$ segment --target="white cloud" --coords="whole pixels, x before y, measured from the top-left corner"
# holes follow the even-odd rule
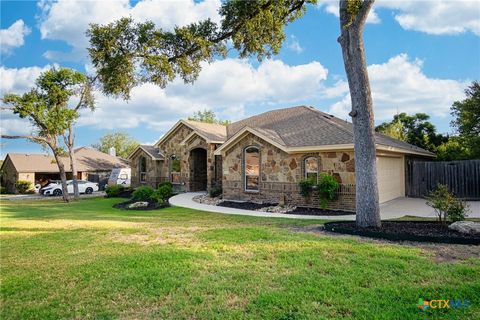
[[[469,31],[480,36],[480,0],[378,0],[374,5],[367,19],[367,23],[380,23],[381,21],[375,9],[389,9],[394,11],[394,18],[404,29],[418,31],[436,35],[447,34],[457,34]],[[317,7],[325,11],[338,17],[339,15],[339,5],[337,0],[319,0]]]
[[[386,63],[380,64],[376,64],[368,66],[368,70],[372,93],[375,117],[376,120],[384,120],[389,119],[398,112],[414,113],[419,112],[424,112],[434,116],[445,117],[449,114],[452,103],[464,97],[464,89],[468,83],[454,80],[430,78],[425,75],[422,71],[422,60],[410,60],[406,54],[401,54],[389,59]],[[343,95],[341,100],[330,106],[329,112],[342,118],[346,118],[348,113],[351,109],[350,97],[348,93]],[[333,93],[336,89],[340,93],[346,84],[343,82],[337,82],[336,86],[330,89]]]
[[[404,29],[424,32],[430,34],[458,34],[470,31],[479,36],[480,36],[480,0],[425,0],[421,1],[415,0],[404,0],[400,1],[384,0],[380,0],[377,4],[378,7],[390,8],[399,12],[395,15],[395,19]]]
[[[47,65],[43,67],[33,66],[34,67],[13,68],[7,68],[3,66],[0,66],[0,77],[1,81],[0,86],[0,94],[11,93],[21,94],[27,91],[34,86],[36,80],[41,73],[51,68],[51,65]]]
[[[10,54],[14,48],[20,47],[24,45],[24,38],[32,31],[25,24],[23,20],[20,19],[15,22],[9,27],[6,29],[0,29],[0,43],[1,53],[6,54]]]
[[[166,130],[180,118],[185,118],[195,111],[206,109],[213,109],[221,119],[237,120],[245,116],[245,106],[253,104],[258,105],[269,103],[291,103],[304,100],[319,93],[322,83],[326,79],[328,71],[319,63],[315,61],[305,65],[289,66],[278,60],[265,60],[256,69],[245,61],[234,59],[227,59],[203,65],[203,69],[196,83],[192,85],[186,85],[180,80],[176,80],[164,90],[152,84],[146,84],[132,89],[131,100],[127,103],[122,100],[114,99],[101,96],[97,98],[97,110],[93,113],[85,111],[79,121],[79,125],[92,125],[108,129],[124,129],[144,126],[160,132]]]
[[[297,38],[293,35],[291,35],[289,40],[287,44],[287,48],[298,54],[302,53],[304,50],[304,49],[300,44]]]
[[[73,46],[72,53],[49,51],[43,55],[47,58],[57,61],[66,60],[81,60],[87,57],[86,49],[89,45],[85,33],[90,23],[106,24],[114,21],[122,17],[131,17],[138,21],[152,20],[159,27],[166,29],[171,29],[176,25],[183,25],[208,18],[219,22],[219,17],[217,11],[220,5],[220,0],[208,0],[198,3],[192,0],[163,1],[145,0],[137,2],[133,7],[128,0],[113,0],[91,1],[78,0],[74,1],[68,0],[60,0],[58,1],[40,1],[39,6],[41,13],[39,20],[40,30],[42,39],[62,40]]]

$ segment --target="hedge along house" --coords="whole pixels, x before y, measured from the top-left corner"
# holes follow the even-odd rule
[[[227,128],[227,140],[213,153],[222,158],[222,183],[224,199],[274,203],[285,203],[315,207],[319,206],[318,195],[314,192],[311,197],[304,198],[300,195],[298,183],[306,177],[318,178],[320,172],[326,172],[332,175],[340,184],[336,199],[329,204],[329,208],[355,211],[355,168],[352,124],[310,107],[301,106],[271,111],[230,124]],[[385,202],[395,198],[405,196],[405,175],[406,161],[410,158],[430,158],[435,155],[413,145],[376,133],[377,169],[380,203]]]
[[[205,123],[187,120],[180,120],[153,146],[140,145],[128,158],[131,162],[132,174],[132,186],[149,185],[153,187],[164,181],[171,181],[177,191],[199,191],[208,190],[213,186],[221,184],[221,158],[214,155],[215,150],[225,142],[226,136],[226,127],[222,125]]]

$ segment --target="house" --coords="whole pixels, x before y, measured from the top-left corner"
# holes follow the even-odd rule
[[[16,192],[15,186],[16,182],[21,180],[30,182],[34,185],[45,180],[60,180],[58,167],[53,156],[42,154],[28,154],[8,153],[0,169],[2,173],[2,186],[6,186],[7,192],[14,193]],[[77,170],[77,179],[86,180],[103,183],[108,177],[113,168],[122,168],[129,167],[128,161],[122,159],[87,147],[80,147],[75,150]],[[70,168],[70,162],[69,157],[62,157],[62,161],[65,167],[67,175],[67,179],[72,179],[72,174]]]
[[[184,186],[185,191],[206,190],[216,185],[222,185],[224,199],[274,203],[289,203],[297,205],[319,206],[318,195],[306,198],[300,196],[298,182],[307,177],[317,178],[320,172],[328,172],[341,184],[335,200],[329,204],[329,208],[355,211],[355,168],[352,124],[311,107],[300,106],[266,112],[225,126],[181,120],[157,142],[154,146],[139,148],[129,158],[132,162],[132,177],[137,170],[140,179],[135,182],[153,184],[162,181],[170,181],[175,184]],[[425,150],[398,140],[377,133],[375,136],[377,156],[377,171],[380,203],[405,195],[405,180],[406,160],[420,158],[431,158],[435,155]],[[149,169],[147,160],[157,162],[156,170]],[[149,153],[156,153],[155,161]]]

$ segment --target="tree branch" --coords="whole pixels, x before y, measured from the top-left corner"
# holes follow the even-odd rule
[[[219,43],[231,37],[241,28],[245,21],[251,20],[258,15],[261,11],[266,9],[272,5],[273,5],[273,1],[268,1],[263,5],[261,6],[259,10],[255,11],[249,18],[242,21],[231,29],[231,30],[220,35],[216,38],[210,41],[215,44]],[[168,58],[168,62],[174,62],[178,59],[192,54],[201,49],[198,45],[195,45],[183,52]],[[286,19],[289,15],[297,10],[301,9],[305,3],[306,0],[300,0],[291,7],[288,11],[281,19],[282,20]]]
[[[355,19],[353,23],[357,28],[362,28],[365,23],[369,13],[374,4],[375,0],[364,0],[362,4],[358,13],[357,14]]]
[[[1,138],[4,139],[26,139],[38,141],[48,143],[48,140],[45,138],[38,136],[24,135],[26,136],[16,135],[1,135]]]

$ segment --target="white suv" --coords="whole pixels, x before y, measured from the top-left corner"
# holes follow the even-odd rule
[[[87,181],[82,180],[78,180],[78,185],[80,194],[81,193],[90,194],[94,192],[99,190],[98,183],[95,183]],[[56,184],[51,184],[44,188],[43,189],[43,195],[48,196],[52,195],[55,196],[61,196],[62,194],[62,187],[61,182]],[[68,193],[74,193],[73,182],[72,180],[68,180],[67,183],[67,187]]]

